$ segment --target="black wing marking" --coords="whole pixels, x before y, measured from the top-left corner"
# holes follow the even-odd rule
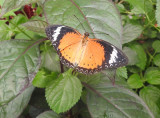
[[[113,45],[105,41],[101,40],[97,39],[99,40],[94,40],[101,44],[104,48],[105,54],[105,62],[104,60],[101,68],[103,69],[108,68],[116,68],[124,66],[128,64],[128,59],[126,55],[119,49]]]
[[[46,34],[49,39],[52,43],[52,44],[55,48],[56,50],[59,44],[59,41],[62,39],[65,34],[70,32],[73,33],[78,33],[79,35],[79,32],[78,32],[74,29],[70,27],[62,25],[51,25],[53,26],[48,26],[46,29]]]

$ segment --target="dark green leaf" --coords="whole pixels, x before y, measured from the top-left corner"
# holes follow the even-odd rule
[[[127,82],[128,82],[128,83],[131,88],[136,88],[134,89],[138,88],[141,88],[143,85],[143,83],[139,75],[137,74],[132,74],[129,78]]]
[[[19,116],[23,111],[27,105],[30,99],[32,93],[34,89],[34,87],[32,86],[27,86],[29,87],[24,89],[26,90],[23,91],[18,95],[11,101],[6,104],[3,104],[0,108],[0,112],[1,110],[0,114],[0,118],[19,118]]]
[[[147,60],[146,53],[145,54],[143,47],[139,44],[137,43],[133,43],[135,44],[131,44],[129,47],[133,50],[136,51],[137,55],[138,62],[136,63],[136,67],[137,66],[143,70],[144,70],[144,69],[146,65]]]
[[[159,118],[160,114],[160,106],[159,108],[160,104],[160,90],[157,88],[153,86],[147,86],[149,87],[144,87],[144,88],[140,90],[140,96],[147,104],[153,113],[154,113],[155,117],[155,118]]]
[[[33,85],[40,88],[44,88],[48,85],[55,79],[58,77],[58,73],[56,72],[54,72],[50,73],[46,71],[43,69],[44,70],[40,70],[36,75],[32,83]]]
[[[62,118],[60,116],[52,111],[47,111],[45,112],[44,112],[37,116],[36,118]]]
[[[45,33],[45,29],[47,25],[47,23],[43,21],[37,20],[32,20],[34,21],[29,21],[21,25],[25,26],[28,30],[30,30],[34,32]]]
[[[81,33],[84,34],[84,29],[85,28],[86,31],[90,33],[90,37],[95,38],[102,39],[107,41],[111,43],[120,48],[121,48],[122,31],[122,27],[120,17],[113,3],[109,0],[85,0],[85,2],[81,0],[61,0],[61,2],[58,1],[60,0],[48,0],[45,2],[45,6],[44,8],[46,12],[46,15],[50,24],[61,24],[66,25],[72,27],[76,29]],[[82,26],[80,22],[83,24],[84,28]],[[76,19],[78,18],[79,20]],[[68,20],[71,19],[73,20]]]
[[[148,68],[145,73],[144,77],[148,83],[156,85],[159,85],[160,83],[160,70],[157,68]]]
[[[41,47],[42,51],[43,51],[41,55],[42,60],[41,67],[43,67],[51,71],[58,72],[60,72],[60,64],[59,57],[53,47],[49,45],[45,44],[45,45]]]
[[[160,54],[157,54],[154,58],[153,60],[155,65],[160,67]]]
[[[72,75],[70,71],[68,71],[62,74],[54,81],[48,86],[46,88],[46,98],[48,103],[52,110],[58,113],[64,112],[70,109],[80,98],[82,90],[82,86],[80,81],[77,77]]]
[[[160,52],[160,41],[158,40],[157,40],[153,42],[152,46],[156,52]]]
[[[6,104],[16,98],[17,95],[21,94],[22,91],[26,89],[26,87],[30,85],[33,78],[34,78],[35,74],[38,70],[39,66],[39,62],[40,58],[38,46],[39,42],[43,40],[36,41],[14,40],[9,40],[11,41],[6,41],[0,42],[0,85],[0,99],[0,105]]]
[[[139,35],[140,37],[140,33],[141,34],[143,29],[142,28],[140,25],[127,24],[124,26],[123,33],[122,44],[124,44],[132,41],[138,37]]]
[[[135,118],[154,118],[153,114],[152,113],[148,108],[141,98],[133,92],[124,86],[125,85],[119,82],[119,84],[115,83],[115,85],[112,84],[109,79],[107,80],[105,75],[103,78],[102,76],[102,80],[105,79],[106,81],[103,81],[97,85],[92,85],[92,86],[85,84],[83,84],[87,89],[88,90],[87,101],[88,108],[90,113],[93,118]],[[123,80],[118,80],[121,81]]]

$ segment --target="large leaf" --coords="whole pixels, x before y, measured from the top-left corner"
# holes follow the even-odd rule
[[[140,97],[123,85],[125,85],[124,81],[122,85],[122,83],[120,79],[116,81],[115,85],[112,84],[110,80],[105,77],[107,76],[102,76],[102,79],[103,81],[97,85],[88,85],[84,83],[82,84],[87,88],[88,92],[87,97],[87,102],[88,108],[92,117],[93,118],[107,118],[105,117],[114,118],[154,118],[153,114],[152,113],[147,106]]]
[[[60,116],[52,111],[47,111],[37,116],[36,118],[62,118]]]
[[[45,68],[51,71],[58,72],[60,72],[60,64],[59,57],[54,49],[54,48],[49,45],[45,44],[45,45],[41,47],[42,52],[43,51],[41,55],[42,60],[41,67]]]
[[[126,55],[127,56],[129,61],[128,60],[128,65],[134,65],[138,62],[137,55],[136,51],[128,47],[124,47],[123,50],[123,51]]]
[[[33,86],[29,86],[29,87],[25,89],[25,90],[11,101],[8,103],[0,107],[0,118],[18,118],[19,116],[27,105],[30,99],[32,92],[34,89],[34,87]]]
[[[138,61],[137,60],[136,66],[137,66],[143,70],[144,70],[144,69],[146,65],[147,60],[146,53],[144,51],[143,47],[137,43],[133,43],[135,44],[131,44],[129,47],[137,53],[137,57]]]
[[[139,35],[140,37],[140,35],[142,32],[142,27],[140,25],[126,24],[124,27],[123,33],[123,37],[122,42],[123,44],[126,43],[130,42],[137,38]]]
[[[38,45],[42,40],[36,41],[15,40],[11,40],[9,41],[4,41],[0,43],[0,87],[0,103],[1,107],[5,104],[6,104],[12,101],[16,96],[20,94],[25,90],[27,86],[29,86],[39,67],[39,60],[40,60],[39,56],[39,52]]]
[[[61,24],[65,25],[70,26],[76,29],[81,33],[83,34],[85,31],[89,32],[91,37],[93,38],[97,38],[105,40],[115,45],[120,48],[121,48],[122,28],[120,17],[113,3],[109,0],[84,0],[86,1],[80,0],[61,0],[61,2],[58,0],[49,0],[45,2],[45,7],[44,7],[48,21],[51,24]],[[84,28],[82,26],[83,24]]]
[[[151,110],[155,115],[156,118],[159,118],[160,114],[160,106],[159,108],[160,104],[160,89],[156,88],[158,87],[151,86],[147,86],[149,87],[146,87],[140,90],[140,96],[147,104]]]
[[[57,113],[64,112],[70,109],[80,98],[82,90],[82,86],[80,81],[77,77],[72,75],[70,71],[70,70],[62,74],[54,81],[48,86],[46,88],[46,98],[48,103],[52,110],[56,112]]]
[[[27,29],[32,31],[41,33],[45,33],[45,29],[47,25],[47,23],[43,21],[37,20],[31,20],[33,21],[29,21],[23,24],[21,24],[27,28]]]
[[[5,0],[5,2],[3,4],[0,16],[1,17],[6,13],[13,9],[15,9],[23,6],[30,3],[33,3],[39,0]]]

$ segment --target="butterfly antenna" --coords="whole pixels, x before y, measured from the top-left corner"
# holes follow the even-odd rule
[[[79,22],[83,28],[85,32],[86,32],[86,31],[83,25],[78,18],[79,17],[77,17],[74,15]]]

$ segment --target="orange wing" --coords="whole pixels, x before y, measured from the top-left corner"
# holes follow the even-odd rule
[[[77,71],[79,71],[86,74],[91,74],[97,71],[98,73],[98,70],[102,69],[103,60],[104,62],[105,60],[105,53],[104,48],[100,43],[96,42],[91,39],[88,38],[88,42],[86,46],[86,48],[83,54],[78,66]]]

